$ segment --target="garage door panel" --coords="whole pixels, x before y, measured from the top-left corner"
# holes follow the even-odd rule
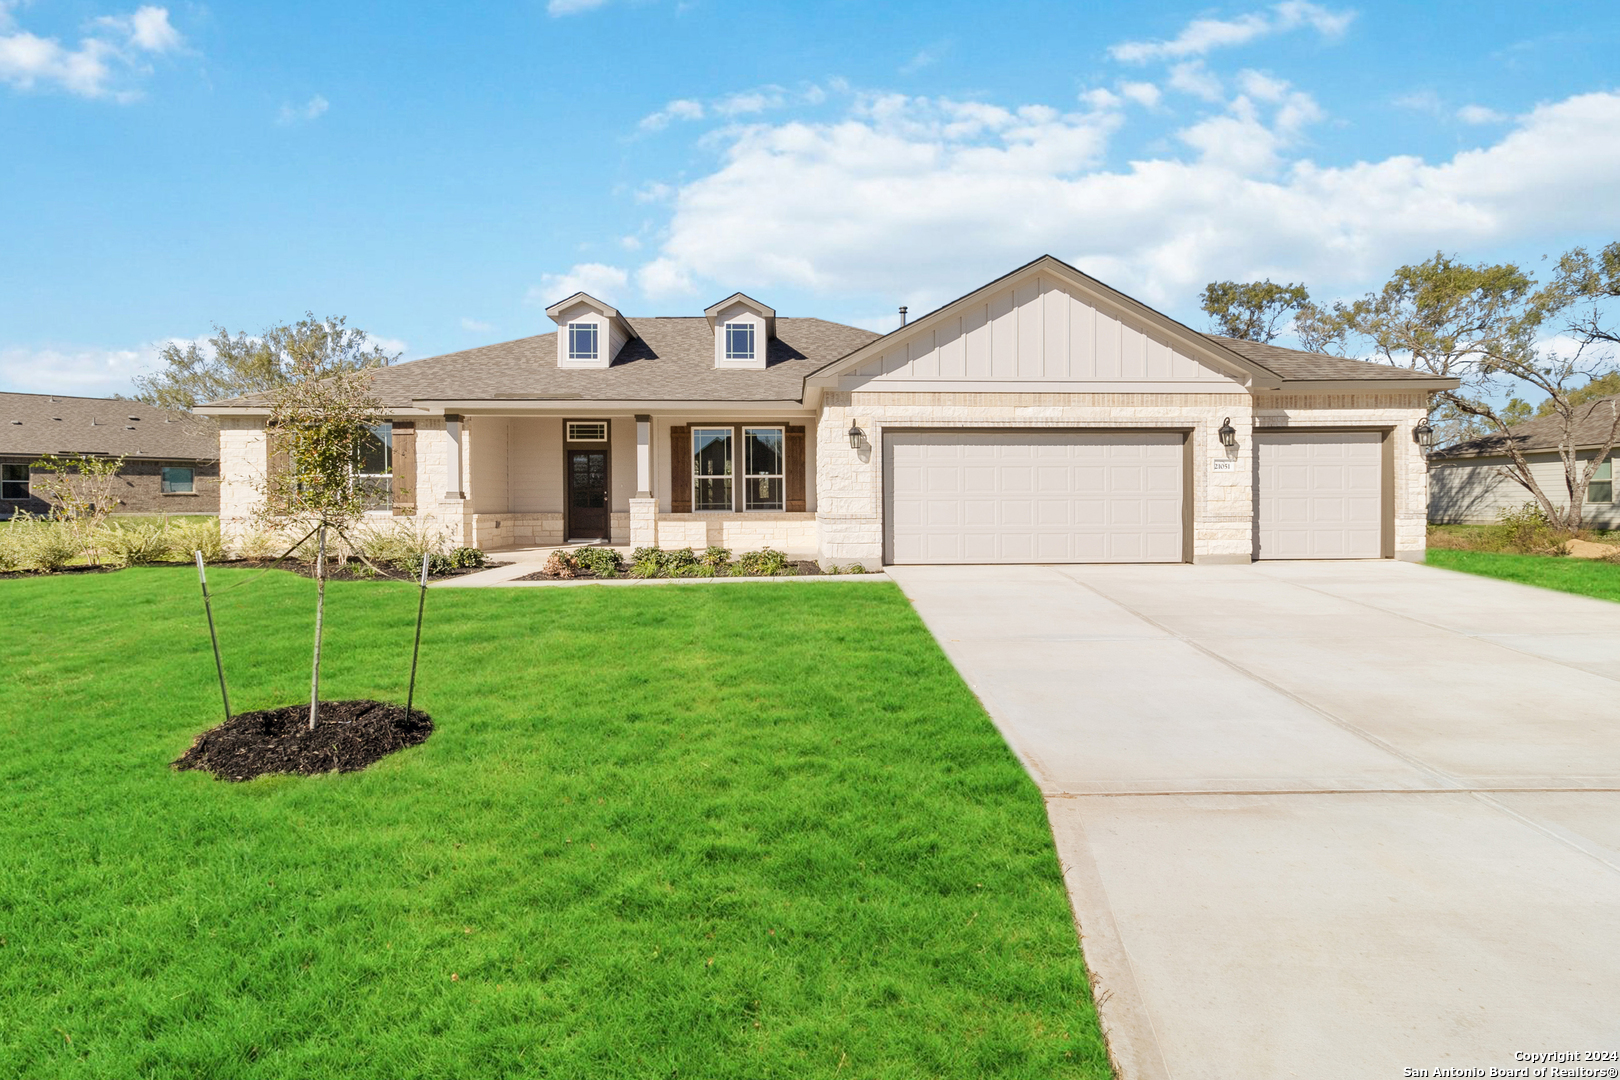
[[[1003,432],[892,433],[885,439],[890,463],[887,496],[890,558],[896,562],[958,562],[1179,561],[1183,553],[1181,433]],[[928,463],[922,471],[905,465],[918,460]]]
[[[1377,432],[1262,432],[1255,435],[1256,537],[1258,559],[1377,558],[1382,554],[1382,434]]]

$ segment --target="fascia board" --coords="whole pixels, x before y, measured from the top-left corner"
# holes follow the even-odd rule
[[[546,414],[556,412],[577,412],[584,409],[626,412],[713,412],[722,410],[760,412],[810,412],[810,408],[802,401],[787,399],[737,400],[660,400],[632,399],[578,399],[506,399],[418,400],[413,403],[431,415],[447,413],[468,414]]]

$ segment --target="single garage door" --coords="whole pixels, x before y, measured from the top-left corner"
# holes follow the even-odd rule
[[[1382,555],[1382,434],[1377,432],[1345,433],[1255,433],[1257,520],[1257,559],[1376,558]]]
[[[892,433],[885,436],[886,559],[893,563],[1002,563],[1179,561],[1182,557],[1183,435],[1179,433],[1005,432]]]

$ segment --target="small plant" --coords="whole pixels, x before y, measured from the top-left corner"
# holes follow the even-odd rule
[[[740,556],[736,564],[738,573],[745,576],[776,576],[796,573],[797,568],[790,565],[785,554],[780,551],[767,547],[754,552],[747,552]]]
[[[732,554],[730,550],[720,546],[708,546],[699,559],[703,564],[717,569],[728,566],[731,561]]]
[[[231,546],[232,552],[237,558],[255,560],[275,558],[285,549],[285,543],[274,532],[264,529],[252,528],[244,531],[234,540]]]
[[[196,551],[201,551],[205,562],[213,563],[223,561],[226,552],[218,518],[186,524],[181,524],[169,527],[169,557],[188,561]]]
[[[129,524],[115,523],[104,527],[97,536],[96,545],[113,563],[125,566],[148,565],[164,561],[170,557],[174,544],[167,519],[163,518],[157,522]]]
[[[555,550],[549,556],[543,568],[543,572],[549,576],[566,579],[575,577],[579,569],[578,565],[569,552],[562,550]]]
[[[486,561],[485,553],[480,548],[460,547],[452,550],[448,557],[450,566],[455,569],[472,569],[484,566]],[[416,565],[420,566],[419,558]]]
[[[0,572],[12,572],[23,568],[27,565],[26,534],[32,517],[25,512],[17,511],[0,530]]]
[[[617,578],[622,572],[623,566],[621,557],[617,551],[611,548],[596,546],[578,548],[571,553],[574,560],[579,566],[600,578]]]
[[[855,562],[850,564],[844,568],[843,573],[861,575],[867,574],[868,570],[860,562]]]
[[[1495,530],[1496,539],[1504,550],[1525,554],[1567,554],[1567,535],[1555,528],[1543,509],[1537,503],[1527,502],[1521,508],[1501,510]]]
[[[26,530],[22,549],[23,567],[48,573],[60,570],[81,554],[83,547],[79,534],[62,521],[52,519],[36,520],[31,521]]]
[[[673,574],[679,573],[698,564],[699,560],[690,547],[685,548],[666,550],[661,553],[661,565]]]

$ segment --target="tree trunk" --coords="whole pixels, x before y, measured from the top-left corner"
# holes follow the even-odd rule
[[[326,575],[325,556],[326,526],[322,523],[318,530],[318,547],[315,574],[317,586],[317,607],[315,627],[309,719],[309,728],[312,732],[316,727],[318,715],[322,630],[324,610],[324,591]]]

